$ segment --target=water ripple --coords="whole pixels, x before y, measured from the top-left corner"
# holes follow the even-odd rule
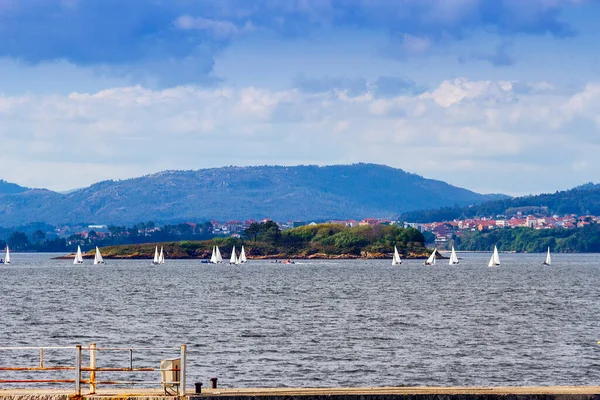
[[[223,387],[459,385],[600,385],[600,347],[595,343],[600,337],[600,268],[600,255],[556,255],[552,268],[542,267],[539,255],[503,254],[503,265],[497,269],[487,269],[487,254],[464,254],[459,268],[442,265],[426,269],[417,261],[409,261],[399,268],[392,268],[387,261],[307,261],[291,266],[254,262],[246,266],[208,265],[190,260],[170,260],[162,267],[153,267],[146,261],[109,261],[104,267],[74,266],[67,261],[50,260],[50,255],[14,254],[15,264],[0,267],[0,346],[72,345],[94,342],[101,346],[176,346],[187,342],[190,382],[216,376]],[[98,364],[129,366],[129,354],[101,353]],[[178,354],[135,354],[135,365],[156,366],[160,358],[169,358]],[[49,352],[48,362],[72,363],[72,355]],[[19,364],[37,363],[37,354],[19,354]],[[0,352],[2,366],[10,363],[6,354]]]

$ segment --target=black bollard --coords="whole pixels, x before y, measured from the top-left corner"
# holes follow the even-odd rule
[[[196,382],[195,385],[195,394],[201,394],[202,382]]]
[[[212,378],[210,378],[211,383],[211,387],[212,389],[216,389],[217,388],[217,384],[218,378],[214,377]]]

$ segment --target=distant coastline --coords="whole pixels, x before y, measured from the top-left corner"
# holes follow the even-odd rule
[[[286,253],[282,253],[263,255],[247,255],[248,260],[272,260],[295,259],[304,259],[308,260],[313,259],[345,260],[362,259],[392,259],[392,253],[367,253],[359,255],[351,254],[338,254],[316,253],[308,255]],[[125,260],[130,259],[134,260],[145,259],[151,260],[153,256],[154,247],[148,252],[145,250],[135,251],[128,253],[115,254],[113,251],[115,247],[126,247],[124,246],[112,246],[102,250],[104,259],[118,259]],[[210,260],[210,253],[199,255],[191,255],[187,254],[183,255],[178,251],[170,252],[174,246],[170,243],[165,248],[166,258],[171,259],[185,259]],[[402,259],[426,259],[432,250],[426,248],[423,252],[404,254]],[[73,259],[75,253],[54,257],[54,259]],[[94,252],[90,251],[83,254],[83,259],[94,259]],[[448,257],[442,255],[438,252],[437,259],[447,259]],[[160,246],[165,244],[157,243],[151,246]],[[228,254],[225,250],[224,254],[228,256]],[[141,247],[148,245],[139,245]],[[251,246],[248,250],[252,250]]]
[[[282,231],[275,222],[269,220],[261,223],[252,223],[243,233],[244,237],[230,237],[199,241],[189,240],[155,243],[115,245],[102,248],[102,257],[109,259],[152,259],[159,247],[164,252],[166,258],[177,259],[210,259],[214,248],[219,247],[223,259],[230,258],[233,247],[239,250],[244,246],[247,259],[378,259],[390,258],[396,248],[399,252],[402,258],[425,258],[432,252],[424,244],[424,236],[415,228],[404,228],[388,225],[365,226],[350,227],[338,224],[313,224]],[[83,257],[93,258],[91,249]],[[70,255],[63,258],[74,257]]]

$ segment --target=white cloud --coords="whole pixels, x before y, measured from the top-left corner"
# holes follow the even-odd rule
[[[404,53],[414,55],[426,53],[432,46],[432,40],[426,37],[421,37],[415,36],[408,34],[403,34],[402,37],[401,46]]]
[[[512,94],[512,86],[510,82],[504,81],[470,81],[464,78],[458,78],[451,81],[444,81],[438,88],[433,91],[422,94],[421,97],[425,99],[431,99],[439,105],[443,107],[449,107],[466,99],[481,98],[485,96],[486,99],[492,99],[500,101],[509,99]]]
[[[167,169],[190,169],[231,164],[238,165],[312,163],[321,164],[366,161],[387,164],[470,188],[487,188],[492,180],[496,192],[534,192],[567,187],[597,178],[592,173],[600,167],[598,157],[600,128],[595,113],[600,102],[600,85],[590,84],[579,93],[568,95],[541,83],[529,85],[544,89],[523,91],[521,83],[505,81],[474,81],[461,78],[442,83],[421,95],[408,94],[382,99],[370,92],[353,96],[343,89],[311,94],[296,90],[272,90],[258,87],[210,89],[186,86],[157,90],[136,86],[109,89],[90,93],[76,92],[66,95],[0,95],[0,139],[6,149],[18,149],[9,157],[0,157],[1,178],[31,186],[42,186],[60,190],[83,186],[103,179],[127,177]],[[591,130],[574,130],[573,125],[592,123]]]
[[[182,15],[173,22],[177,28],[184,30],[197,30],[210,32],[214,38],[225,40],[242,33],[254,31],[255,28],[251,21],[247,21],[243,26],[238,26],[231,22],[230,21],[210,19],[201,17],[194,17],[187,15]]]

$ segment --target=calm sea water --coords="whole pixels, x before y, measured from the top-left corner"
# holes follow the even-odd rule
[[[389,260],[355,261],[304,261],[291,266],[257,261],[244,266],[210,265],[188,260],[171,260],[159,267],[149,265],[149,261],[109,260],[105,266],[73,265],[68,261],[51,259],[51,254],[12,254],[13,265],[0,267],[0,346],[85,345],[94,342],[101,346],[145,346],[176,347],[185,342],[188,346],[188,382],[203,381],[206,385],[209,377],[218,377],[220,387],[442,385],[600,385],[600,255],[553,255],[552,267],[542,267],[543,255],[501,254],[502,267],[487,268],[488,254],[460,254],[460,266],[439,265],[424,268],[419,260],[408,260],[400,267],[392,267]],[[129,366],[129,353],[100,353],[98,366]],[[178,353],[144,354],[134,353],[135,366],[157,366],[159,358],[178,357]],[[72,353],[48,352],[46,362],[72,362]],[[13,363],[37,365],[38,353],[21,354]],[[0,351],[2,366],[11,363],[6,352]],[[117,379],[108,373],[99,379]],[[18,377],[40,376],[27,372]],[[0,370],[0,377],[14,376]]]

